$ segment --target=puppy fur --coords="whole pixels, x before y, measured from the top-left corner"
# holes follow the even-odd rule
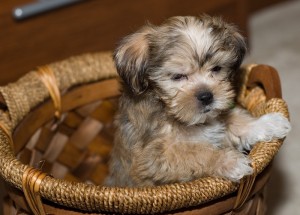
[[[200,17],[172,17],[159,26],[155,26],[148,24],[136,32],[123,39],[113,55],[123,88],[119,103],[119,109],[115,120],[116,134],[110,164],[110,174],[105,184],[112,186],[150,186],[176,182],[183,182],[206,176],[215,176],[229,179],[233,181],[239,181],[243,176],[251,174],[253,171],[250,165],[250,159],[243,152],[250,149],[258,141],[268,141],[274,138],[284,138],[290,129],[290,122],[279,113],[271,113],[258,118],[252,117],[245,111],[237,107],[233,108],[235,94],[232,81],[242,61],[246,51],[246,45],[244,39],[233,25],[226,23],[220,18],[205,15]]]

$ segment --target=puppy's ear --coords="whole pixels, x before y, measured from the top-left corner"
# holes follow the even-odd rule
[[[234,70],[237,70],[240,66],[243,60],[247,50],[247,47],[245,39],[241,34],[236,31],[232,35],[232,43],[234,47],[236,58],[235,56],[235,61],[232,67],[233,67]]]
[[[207,25],[212,28],[212,33],[215,37],[217,39],[221,37],[223,39],[224,43],[224,47],[228,47],[225,49],[231,50],[233,59],[231,66],[232,69],[235,70],[239,68],[243,60],[247,50],[247,46],[245,40],[245,39],[239,32],[237,27],[233,24],[228,23],[224,21],[221,17],[211,17],[207,15],[204,15],[200,17],[202,21],[205,25]]]
[[[120,44],[117,48],[114,54],[114,59],[116,64],[117,70],[125,85],[130,88],[133,93],[138,95],[142,93],[146,90],[148,86],[148,82],[146,79],[145,74],[147,67],[149,55],[149,42],[147,36],[155,30],[149,25],[142,28],[138,31],[126,37],[122,40]]]

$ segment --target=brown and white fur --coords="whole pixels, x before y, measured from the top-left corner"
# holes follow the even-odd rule
[[[168,183],[189,181],[204,176],[214,176],[226,178],[238,182],[243,176],[251,174],[253,171],[250,165],[250,160],[243,152],[250,149],[258,141],[268,141],[274,138],[284,138],[290,129],[290,123],[285,117],[278,113],[267,114],[259,118],[252,117],[245,111],[237,107],[231,109],[235,95],[232,84],[232,79],[240,65],[246,51],[246,46],[243,38],[232,25],[225,23],[222,19],[206,16],[200,17],[172,17],[159,26],[147,25],[123,39],[115,52],[114,57],[118,72],[122,80],[123,88],[119,103],[119,108],[115,123],[117,130],[110,165],[110,174],[107,180],[107,185],[116,186],[146,186],[159,185]]]

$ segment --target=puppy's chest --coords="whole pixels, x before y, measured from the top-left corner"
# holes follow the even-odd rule
[[[172,133],[173,137],[175,137],[175,142],[180,143],[184,142],[189,143],[195,144],[208,143],[212,144],[216,146],[220,146],[224,141],[226,132],[226,128],[224,124],[220,122],[213,122],[207,125],[194,126],[190,126],[184,127],[186,129],[180,128],[173,128]]]

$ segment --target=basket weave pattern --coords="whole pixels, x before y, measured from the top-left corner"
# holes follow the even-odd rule
[[[61,117],[57,120],[54,115],[55,110],[49,96],[49,92],[35,71],[31,72],[15,83],[0,88],[8,109],[1,110],[0,149],[0,173],[7,183],[21,190],[23,189],[22,182],[26,170],[30,165],[41,172],[48,173],[39,186],[39,193],[43,198],[60,205],[92,212],[109,212],[139,214],[148,214],[161,213],[199,205],[232,193],[238,190],[239,185],[224,179],[207,177],[196,180],[192,182],[154,187],[132,188],[103,187],[101,185],[107,173],[107,163],[113,137],[112,121],[117,105],[118,87],[115,68],[110,53],[104,53],[88,54],[71,58],[64,61],[48,65],[53,72],[57,81],[57,85],[62,95]],[[282,99],[276,98],[267,101],[264,91],[259,86],[251,89],[246,88],[247,77],[253,66],[248,66],[243,69],[243,79],[238,98],[238,102],[256,116],[272,112],[280,112],[288,117],[288,111],[286,103]],[[250,153],[257,175],[266,168],[280,148],[283,140],[276,140],[266,143],[258,143]],[[9,137],[13,136],[13,147]]]

